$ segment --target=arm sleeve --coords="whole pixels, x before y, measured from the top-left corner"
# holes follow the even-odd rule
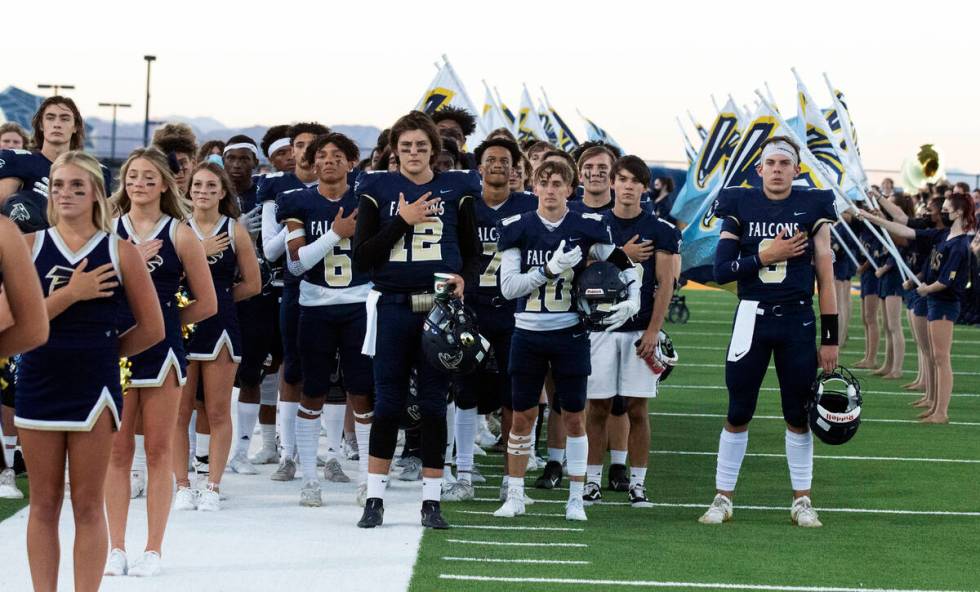
[[[724,238],[719,240],[716,250],[714,265],[714,270],[715,281],[719,284],[724,284],[756,275],[761,267],[761,260],[757,254],[739,258],[739,243],[736,239]]]
[[[262,226],[261,233],[263,252],[268,259],[273,261],[282,256],[286,249],[286,237],[287,231],[284,225],[278,223],[276,214],[277,206],[276,202],[270,200],[262,203]]]
[[[520,250],[516,248],[511,248],[502,252],[500,271],[501,292],[505,299],[513,300],[529,294],[534,290],[546,283],[547,279],[539,266],[526,273],[520,273],[521,261]]]
[[[358,212],[353,243],[353,252],[355,267],[358,271],[366,272],[380,265],[386,261],[394,244],[412,227],[399,216],[395,216],[384,228],[380,224],[380,217],[377,205],[374,199],[366,195],[361,195],[359,199]]]
[[[463,262],[463,268],[461,274],[467,284],[477,281],[479,271],[480,257],[482,253],[482,247],[477,230],[474,197],[466,196],[460,204],[459,209],[459,222],[458,233],[459,247]]]
[[[326,233],[322,235],[314,241],[299,248],[297,252],[298,260],[294,261],[291,257],[287,257],[288,267],[293,274],[298,276],[310,270],[327,256],[342,238],[331,229]]]

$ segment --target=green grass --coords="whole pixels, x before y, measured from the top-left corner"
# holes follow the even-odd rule
[[[26,497],[20,500],[0,499],[0,522],[9,517],[28,504],[28,485],[26,477],[21,477],[17,479],[17,485]]]
[[[722,417],[652,416],[652,450],[709,452],[705,455],[652,454],[647,480],[648,494],[655,503],[699,505],[634,510],[625,505],[590,506],[587,523],[568,523],[562,518],[567,490],[548,492],[527,487],[530,496],[541,502],[527,508],[530,514],[554,514],[505,520],[464,511],[492,512],[499,504],[495,501],[444,504],[444,511],[453,526],[474,525],[569,527],[585,529],[581,532],[509,531],[461,528],[425,532],[411,583],[411,591],[482,590],[603,590],[620,588],[614,584],[456,581],[439,578],[441,574],[519,578],[555,578],[762,585],[951,590],[980,589],[980,515],[960,516],[831,512],[829,508],[969,512],[980,512],[980,463],[827,459],[820,456],[865,456],[980,460],[980,396],[954,396],[950,409],[951,421],[976,424],[939,426],[865,421],[855,439],[841,448],[816,443],[814,498],[825,526],[807,531],[790,525],[788,509],[790,497],[781,420],[754,419],[750,431],[749,454],[775,454],[746,457],[739,482],[734,521],[719,527],[702,526],[696,520],[713,495],[715,458]],[[687,292],[691,323],[667,326],[680,355],[680,364],[649,408],[653,413],[724,414],[727,406],[723,364],[736,299],[725,292]],[[918,412],[907,405],[916,397],[899,388],[915,375],[914,345],[908,330],[904,380],[883,380],[858,370],[865,399],[864,418],[913,420]],[[980,330],[957,326],[953,351],[953,371],[980,371]],[[511,547],[455,543],[449,540],[578,543],[589,547]],[[980,394],[980,375],[956,375],[953,395]],[[756,416],[781,415],[777,391],[762,391]],[[484,559],[553,559],[591,562],[585,565],[494,563]],[[840,355],[844,365],[852,365],[863,354],[863,340],[851,339]],[[485,473],[500,474],[501,455],[476,458]],[[496,499],[499,477],[488,477],[487,488],[477,489],[477,497]],[[604,491],[604,501],[625,502],[627,494]],[[850,334],[861,337],[856,304]],[[774,511],[739,509],[739,505],[787,508]],[[778,386],[772,368],[763,387]],[[449,561],[443,557],[477,558],[474,562]]]

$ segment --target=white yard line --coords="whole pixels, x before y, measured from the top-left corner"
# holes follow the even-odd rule
[[[516,559],[473,557],[453,557],[445,556],[440,558],[445,561],[475,562],[484,563],[502,563],[525,564],[569,565],[590,565],[591,561],[579,560],[562,560],[540,559]]]
[[[453,510],[454,513],[471,515],[494,516],[494,512],[489,511],[459,510]],[[565,513],[546,513],[526,512],[523,516],[540,517],[556,517],[565,518]]]
[[[871,456],[829,455],[814,455],[814,459],[827,460],[876,461],[909,462],[946,463],[980,464],[980,460],[968,459],[905,457]],[[651,450],[650,453],[660,455],[675,455],[708,456],[713,457],[717,456],[717,451],[683,451],[661,450]],[[745,453],[749,457],[756,457],[785,459],[785,453]]]
[[[681,368],[687,367],[710,368],[724,369],[727,364],[711,363],[699,363],[681,362],[678,367]],[[953,375],[976,376],[980,376],[980,372],[964,371],[953,371]],[[683,352],[683,347],[679,347],[678,350]],[[772,362],[769,367],[773,367]]]
[[[724,414],[691,413],[656,412],[649,412],[650,416],[696,417],[707,418],[723,418],[728,417]],[[916,424],[922,424],[917,420],[887,419],[873,418],[862,418],[862,422],[891,423]],[[785,419],[781,416],[755,415],[752,419],[783,420]],[[947,425],[966,426],[980,426],[980,422],[951,422]]]
[[[657,388],[668,391],[675,389],[704,390],[727,390],[727,386],[723,385],[693,385],[667,384],[665,383]],[[924,394],[919,391],[877,391],[862,389],[862,394],[873,396],[883,395],[888,396],[913,396],[920,397]],[[952,397],[959,397],[980,398],[980,394],[972,393],[953,393]],[[763,387],[759,390],[773,392],[779,392],[779,387]]]
[[[723,355],[727,350],[727,346],[719,346],[713,347],[701,346],[683,345],[682,350],[707,351],[721,352]],[[980,359],[980,355],[972,354],[951,354],[951,358]],[[918,354],[914,351],[906,352],[905,357],[915,359]]]
[[[514,583],[583,585],[594,586],[612,586],[662,588],[687,588],[766,591],[779,592],[956,592],[949,590],[929,590],[894,588],[860,588],[825,586],[807,586],[725,583],[691,582],[644,580],[617,580],[573,578],[512,577],[453,574],[440,574],[439,578],[445,580]]]
[[[539,531],[562,532],[584,532],[584,528],[558,527],[517,526],[483,525],[453,525],[453,528],[464,529],[494,530],[509,531]],[[482,500],[478,498],[477,501],[490,501],[499,502],[494,498],[487,498]]]
[[[465,544],[489,546],[537,547],[554,547],[577,548],[588,548],[589,544],[581,543],[540,542],[542,543],[526,542],[518,542],[475,540],[469,540],[448,538],[446,542],[461,544]]]

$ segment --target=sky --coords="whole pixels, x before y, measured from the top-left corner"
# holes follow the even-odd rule
[[[327,124],[361,124],[386,127],[416,104],[437,70],[433,64],[446,53],[479,109],[483,101],[482,79],[499,88],[505,102],[516,110],[523,82],[534,94],[541,85],[576,133],[585,134],[577,109],[608,131],[626,150],[649,160],[683,160],[683,149],[675,118],[690,111],[707,126],[713,117],[712,94],[722,103],[730,92],[741,103],[751,104],[754,90],[768,82],[782,113],[795,113],[795,82],[789,68],[796,67],[818,103],[830,103],[822,72],[845,93],[857,130],[866,169],[897,169],[926,142],[940,147],[947,168],[980,174],[980,81],[973,58],[978,55],[974,36],[980,5],[948,1],[874,3],[848,2],[625,2],[621,0],[541,2],[516,1],[433,3],[388,0],[367,2],[250,2],[169,0],[165,3],[46,1],[6,6],[0,45],[26,49],[7,52],[0,68],[0,88],[10,84],[36,92],[37,83],[68,83],[83,114],[112,115],[99,102],[130,102],[134,108],[120,112],[120,120],[143,120],[146,65],[142,55],[153,54],[150,119],[172,114],[214,118],[231,127],[315,119]]]

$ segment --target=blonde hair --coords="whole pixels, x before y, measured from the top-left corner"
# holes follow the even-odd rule
[[[119,187],[111,198],[115,214],[120,216],[129,212],[132,204],[125,187],[129,168],[135,160],[143,158],[148,161],[155,167],[162,178],[164,190],[160,198],[160,208],[163,213],[181,221],[188,219],[189,213],[186,202],[182,197],[182,193],[170,168],[167,157],[162,151],[155,147],[134,149],[120,170],[119,179],[120,177]]]
[[[64,153],[56,159],[50,168],[49,178],[53,181],[58,170],[64,166],[73,165],[81,169],[88,174],[95,196],[92,214],[92,222],[97,229],[104,232],[111,233],[111,208],[107,198],[102,169],[100,164],[96,158],[82,151],[75,150]],[[59,221],[59,216],[54,204],[54,199],[48,199],[46,212],[49,223],[52,227],[57,225]]]

